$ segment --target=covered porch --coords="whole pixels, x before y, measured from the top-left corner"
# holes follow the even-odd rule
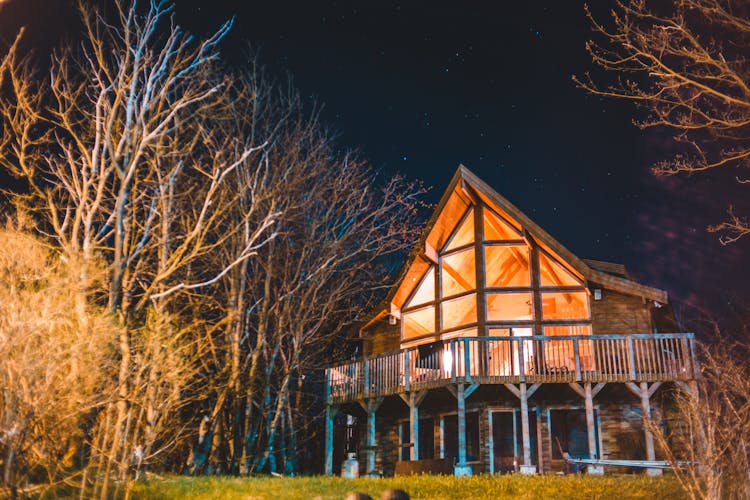
[[[419,460],[419,435],[420,405],[430,390],[442,389],[453,395],[457,422],[457,441],[456,474],[471,474],[466,451],[466,400],[483,385],[501,385],[517,398],[522,455],[520,472],[533,473],[537,470],[532,458],[532,433],[533,422],[529,423],[529,400],[543,384],[564,384],[582,399],[588,430],[589,457],[598,457],[594,428],[594,399],[608,383],[617,383],[638,397],[643,416],[651,413],[650,398],[663,382],[686,383],[693,379],[697,368],[693,333],[639,334],[615,335],[471,337],[450,339],[355,361],[329,368],[326,374],[326,436],[325,469],[327,474],[333,474],[333,419],[341,406],[354,403],[360,406],[367,417],[365,454],[367,458],[363,473],[374,473],[377,447],[375,423],[378,410],[385,397],[396,396],[409,407],[409,458]],[[645,444],[647,459],[655,460],[653,438],[646,429]]]

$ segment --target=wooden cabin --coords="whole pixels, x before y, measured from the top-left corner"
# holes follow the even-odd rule
[[[373,312],[360,333],[363,358],[327,368],[325,473],[338,472],[345,453],[357,453],[362,474],[391,475],[398,470],[445,470],[446,462],[457,475],[506,472],[543,473],[562,471],[569,467],[563,457],[655,461],[658,452],[652,435],[643,424],[644,415],[664,425],[671,425],[667,403],[670,386],[691,382],[697,369],[693,334],[677,332],[666,292],[632,281],[623,265],[576,257],[507,200],[464,167],[459,167],[383,305]]]

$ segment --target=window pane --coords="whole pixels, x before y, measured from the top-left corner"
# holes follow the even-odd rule
[[[494,466],[496,472],[514,472],[517,461],[518,453],[517,441],[514,430],[514,416],[512,411],[492,411],[493,452]]]
[[[546,292],[542,294],[543,319],[589,319],[588,297],[586,292]]]
[[[592,334],[592,328],[590,324],[588,325],[545,326],[542,333],[546,336],[584,336]],[[579,340],[578,343],[581,370],[586,371],[590,371],[595,369],[594,351],[592,340]],[[626,359],[627,353],[623,352],[617,352],[618,359]],[[572,341],[552,341],[560,343],[569,343],[571,352],[573,350]],[[574,358],[571,365],[573,371],[575,368]]]
[[[452,238],[446,246],[445,251],[448,251],[473,242],[474,240],[474,221],[473,210],[469,210],[468,214],[455,233]]]
[[[573,336],[590,335],[592,334],[591,325],[568,325],[564,326],[544,326],[543,331],[545,336]]]
[[[480,457],[479,434],[479,413],[475,411],[465,413],[466,437],[466,447],[467,461],[470,462],[478,461]],[[444,445],[444,450],[445,458],[456,460],[458,456],[458,436],[457,415],[447,415],[443,417]]]
[[[410,446],[411,442],[411,427],[409,422],[402,422],[399,426],[400,448],[400,460],[405,461],[410,460],[411,448]]]
[[[513,293],[491,294],[487,294],[487,319],[491,321],[518,320],[529,320],[533,318],[532,296],[530,292],[522,292],[520,293]]]
[[[469,295],[441,303],[442,313],[443,329],[448,329],[475,322],[477,321],[476,294],[469,294]]]
[[[434,422],[432,418],[426,418],[422,419],[419,419],[419,440],[418,444],[419,448],[419,459],[430,459],[434,458]]]
[[[489,331],[489,336],[494,337],[506,337],[510,336],[511,331],[510,328],[490,328]]]
[[[487,287],[525,287],[531,285],[529,259],[529,249],[525,246],[485,246],[486,275]]]
[[[543,253],[539,251],[540,276],[541,286],[582,286],[582,283],[561,265]]]
[[[444,340],[443,363],[443,368],[446,377],[453,373],[457,376],[465,376],[465,366],[466,362],[465,353],[466,343],[462,341],[451,342],[448,340],[460,337],[477,337],[477,328],[469,328],[448,333],[441,335],[441,339]],[[478,357],[478,342],[468,342],[469,348],[470,368],[475,364]]]
[[[402,316],[404,338],[411,338],[435,332],[435,309],[433,305],[422,309],[403,313]]]
[[[520,341],[508,340],[489,341],[490,350],[489,370],[490,374],[498,376],[520,375]],[[489,328],[489,335],[495,337],[529,337],[533,335],[533,329],[529,327],[514,327],[504,328]],[[523,357],[525,373],[530,373],[534,358],[534,341],[523,341]],[[526,300],[531,301],[531,294],[498,294],[488,297],[488,301],[492,296],[501,298],[507,295],[522,296]],[[488,307],[488,315],[490,310]]]
[[[460,337],[477,337],[477,328],[469,328],[442,334],[440,338],[443,340],[448,340]]]
[[[435,299],[435,276],[434,269],[432,266],[422,279],[422,280],[410,301],[404,306],[407,307],[415,306],[434,301]]]
[[[496,215],[489,209],[485,208],[484,211],[483,231],[485,240],[509,240],[518,239],[521,237],[519,233],[507,223]]]
[[[466,291],[476,289],[475,258],[474,248],[470,248],[442,258],[442,291],[443,297],[451,296]]]
[[[572,458],[589,458],[588,441],[588,433],[586,421],[585,411],[577,409],[563,410],[554,409],[549,411],[550,433],[552,437],[552,441],[559,444],[553,447],[552,459],[562,459],[561,451],[569,453]]]

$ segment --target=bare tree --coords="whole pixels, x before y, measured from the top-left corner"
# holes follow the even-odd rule
[[[191,471],[276,470],[279,458],[287,470],[297,470],[296,448],[315,432],[316,374],[335,342],[377,295],[389,275],[381,260],[408,247],[414,237],[414,202],[422,189],[397,178],[385,182],[355,156],[337,154],[313,111],[306,114],[293,90],[269,83],[256,66],[233,72],[221,65],[218,48],[229,28],[228,23],[205,41],[197,41],[174,25],[170,3],[153,1],[143,4],[121,0],[108,15],[79,2],[84,31],[80,44],[64,46],[51,57],[48,75],[39,71],[13,47],[2,61],[0,75],[10,92],[0,95],[0,166],[26,184],[27,190],[8,194],[17,212],[30,214],[32,230],[67,259],[98,267],[104,275],[80,307],[104,306],[117,325],[102,344],[92,341],[104,354],[105,379],[86,434],[86,459],[80,474],[81,495],[109,497],[154,464],[180,470],[188,451]],[[85,266],[78,277],[81,287],[91,279]]]
[[[597,83],[587,75],[573,78],[580,87],[594,94],[633,101],[645,114],[635,124],[641,128],[660,127],[672,132],[679,151],[671,158],[657,162],[652,169],[657,174],[670,175],[687,172],[692,173],[727,167],[746,169],[750,164],[750,62],[748,55],[750,44],[750,4],[740,0],[671,0],[667,2],[640,0],[617,0],[611,12],[611,23],[600,22],[587,6],[586,12],[598,39],[587,42],[586,48],[597,65],[617,75],[615,83]],[[723,244],[734,242],[750,233],[750,224],[746,214],[738,213],[730,204],[728,220],[708,228],[722,233],[720,240]],[[746,174],[738,174],[735,180],[742,185],[750,182]]]
[[[305,395],[313,386],[314,376],[306,382],[306,376],[318,373],[329,362],[332,346],[371,305],[388,283],[388,274],[382,263],[390,255],[403,251],[413,243],[418,225],[414,223],[414,209],[421,189],[397,177],[378,186],[373,173],[353,157],[346,157],[333,161],[324,153],[311,163],[324,162],[326,168],[312,168],[313,175],[303,185],[304,191],[295,194],[294,199],[302,201],[296,211],[290,210],[279,228],[282,236],[264,250],[268,260],[253,261],[250,265],[266,265],[258,273],[273,283],[269,288],[273,300],[263,297],[263,303],[275,304],[266,313],[266,341],[263,361],[266,395],[257,403],[267,419],[255,422],[265,428],[257,434],[266,436],[265,449],[256,451],[254,468],[276,470],[275,456],[280,442],[289,443],[280,455],[286,471],[298,471],[296,452],[302,441],[313,437],[310,432],[298,432],[298,428],[311,428],[313,420],[308,418],[312,401]]]
[[[278,458],[287,472],[299,472],[299,463],[294,459],[297,449],[314,435],[315,420],[309,411],[316,398],[308,396],[320,367],[328,359],[334,343],[383,288],[389,272],[380,263],[390,255],[405,249],[415,238],[414,207],[422,189],[399,178],[380,181],[372,170],[353,155],[338,156],[313,115],[306,118],[295,95],[281,94],[275,98],[266,94],[272,109],[283,114],[258,113],[257,129],[274,128],[266,157],[270,184],[279,188],[265,201],[284,214],[275,227],[278,237],[259,251],[258,258],[246,261],[226,275],[215,295],[224,326],[212,336],[216,358],[211,360],[212,389],[200,440],[193,448],[190,462],[192,471],[279,471]],[[242,235],[238,233],[225,248],[227,261],[242,247]],[[255,88],[268,89],[268,84],[255,84]]]
[[[143,6],[125,0],[115,3],[114,12],[108,16],[82,2],[78,5],[85,30],[80,45],[65,46],[52,56],[48,76],[42,76],[13,46],[3,62],[3,76],[11,91],[0,98],[0,121],[5,137],[0,165],[27,184],[28,191],[10,196],[15,207],[32,215],[37,231],[46,235],[69,257],[80,255],[87,262],[101,258],[107,268],[101,296],[119,323],[117,389],[106,412],[99,415],[100,431],[94,451],[103,470],[102,496],[109,495],[107,481],[113,468],[123,480],[131,463],[155,458],[154,442],[174,446],[176,429],[163,423],[186,403],[181,392],[198,368],[194,356],[205,349],[190,332],[193,318],[184,316],[185,296],[217,282],[276,235],[271,230],[279,214],[272,205],[256,203],[268,185],[259,166],[267,145],[237,127],[237,118],[249,111],[238,106],[253,100],[254,90],[220,68],[218,46],[231,26],[227,23],[205,41],[196,41],[174,24],[170,3],[152,1]],[[238,232],[244,235],[243,244],[229,261],[214,260],[211,268],[198,267]],[[242,193],[247,201],[241,213],[232,209]]]

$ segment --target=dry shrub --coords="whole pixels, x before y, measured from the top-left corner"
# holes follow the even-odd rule
[[[53,483],[66,480],[81,460],[82,446],[87,430],[87,417],[101,402],[107,382],[105,365],[112,349],[110,341],[113,325],[107,315],[89,304],[87,294],[91,284],[98,276],[98,270],[84,267],[75,258],[65,258],[46,247],[34,237],[12,229],[0,230],[0,359],[0,464],[2,470],[2,484],[13,494],[28,483]]]
[[[673,471],[684,489],[692,499],[741,499],[750,498],[750,457],[747,450],[750,439],[750,366],[747,361],[750,357],[750,345],[746,342],[739,342],[724,338],[711,345],[701,344],[701,378],[694,383],[681,386],[675,393],[675,406],[680,416],[681,426],[668,436],[658,428],[654,428],[655,435],[667,457],[674,465]]]

